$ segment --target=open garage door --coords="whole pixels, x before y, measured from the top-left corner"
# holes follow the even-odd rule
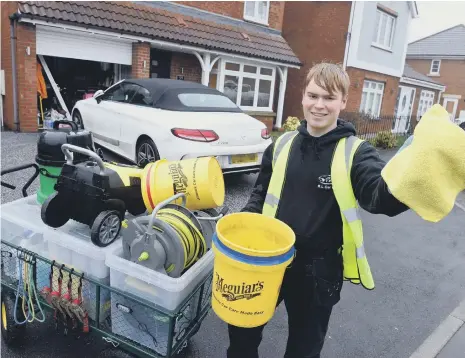
[[[131,65],[132,61],[132,42],[103,35],[74,30],[56,28],[38,25],[36,28],[36,54],[41,55],[86,60],[126,65]]]

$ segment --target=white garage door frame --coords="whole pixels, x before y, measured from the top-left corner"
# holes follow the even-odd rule
[[[82,31],[45,26],[36,25],[36,53],[39,55],[86,60],[119,64],[124,65],[132,65],[132,40],[116,39],[113,37]]]

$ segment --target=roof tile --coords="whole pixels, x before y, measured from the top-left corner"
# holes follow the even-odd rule
[[[300,65],[300,61],[281,35],[267,32],[251,31],[240,26],[235,26],[203,19],[183,14],[182,17],[187,26],[183,26],[175,19],[179,14],[152,6],[142,5],[130,2],[78,2],[64,1],[60,2],[46,1],[19,1],[19,9],[24,17],[28,17],[70,22],[83,25],[99,27],[112,31],[121,31],[146,37],[182,43],[192,44],[202,47],[211,48],[229,52],[291,64]],[[243,31],[249,36],[250,41],[241,36]]]
[[[458,25],[416,41],[409,44],[407,53],[407,57],[414,56],[465,56],[465,25]]]
[[[405,64],[404,68],[403,77],[419,80],[426,82],[433,83],[431,84],[444,85],[440,83],[421,73],[416,71],[412,67],[407,64]]]

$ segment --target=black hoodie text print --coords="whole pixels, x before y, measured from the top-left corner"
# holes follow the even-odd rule
[[[330,190],[332,189],[332,185],[331,176],[329,175],[322,175],[318,177],[318,188],[324,190]]]

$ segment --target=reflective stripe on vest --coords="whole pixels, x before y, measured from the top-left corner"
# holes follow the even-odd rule
[[[331,168],[331,178],[333,190],[338,204],[340,208],[343,225],[343,243],[342,252],[344,267],[344,278],[355,284],[361,284],[367,289],[374,289],[374,283],[363,245],[363,228],[358,205],[352,187],[350,175],[354,154],[363,141],[351,135],[351,137],[340,139],[336,147]],[[273,171],[262,211],[264,215],[275,217],[277,212],[286,175],[287,163],[293,141],[299,132],[288,132],[278,138],[275,144],[273,154]]]
[[[277,141],[275,143],[273,155],[273,167],[275,166],[277,158],[279,157],[279,155],[286,145],[287,144],[289,143],[289,145],[291,144],[292,140],[298,133],[297,131],[292,131],[286,133],[279,137]]]

